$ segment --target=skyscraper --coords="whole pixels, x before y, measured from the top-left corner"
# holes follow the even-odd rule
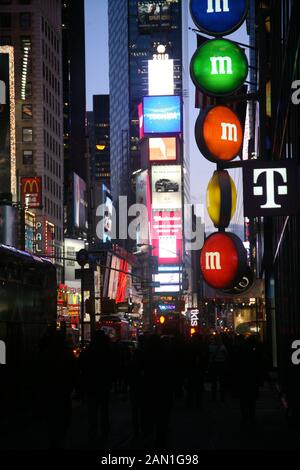
[[[13,201],[21,203],[25,212],[25,248],[36,253],[55,257],[58,268],[58,278],[61,278],[62,268],[59,258],[62,252],[63,228],[63,124],[62,101],[62,67],[61,56],[62,46],[61,23],[61,6],[58,0],[17,0],[13,1],[2,1],[0,5],[0,45],[5,46],[12,46],[14,52],[15,90],[16,166],[16,187],[13,193]]]
[[[148,245],[148,254],[157,258],[159,266],[156,272],[155,280],[165,282],[161,287],[156,289],[154,299],[159,303],[160,296],[172,292],[176,298],[186,290],[183,284],[183,265],[188,265],[189,261],[185,254],[183,235],[183,203],[189,201],[189,164],[188,139],[184,138],[187,122],[183,117],[187,118],[188,96],[185,90],[189,87],[185,81],[189,76],[189,63],[187,55],[187,23],[188,15],[187,2],[179,0],[168,1],[130,0],[123,2],[112,0],[108,3],[109,23],[110,107],[111,171],[111,186],[114,202],[117,208],[118,196],[127,196],[129,206],[137,202],[146,206],[147,215],[143,214],[141,223],[138,227],[136,245]],[[152,280],[153,271],[145,266],[148,279]],[[149,231],[148,238],[142,232],[141,225]],[[128,241],[126,247],[132,249],[135,243]],[[146,264],[155,265],[149,258]]]
[[[122,2],[115,0],[110,0],[108,4],[109,22],[109,54],[110,108],[111,144],[111,179],[112,193],[115,200],[120,194],[130,196],[130,177],[133,172],[139,169],[141,164],[140,155],[138,106],[143,96],[148,95],[148,61],[159,55],[158,48],[164,45],[164,51],[174,62],[174,94],[183,97],[183,57],[185,45],[185,35],[187,31],[187,25],[183,23],[182,18],[187,19],[187,14],[181,15],[185,7],[180,0],[166,1],[144,1],[130,0]],[[151,15],[151,7],[156,9]],[[188,65],[186,72],[188,76]]]

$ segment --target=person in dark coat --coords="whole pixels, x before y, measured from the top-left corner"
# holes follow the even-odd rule
[[[76,361],[72,353],[72,349],[68,346],[64,332],[56,331],[52,328],[47,333],[40,344],[39,354],[36,373],[36,381],[38,390],[40,407],[42,415],[46,419],[49,444],[50,448],[56,450],[63,448],[67,431],[71,421],[72,411],[72,393],[76,380],[77,369],[76,368]]]
[[[98,414],[100,408],[101,418],[101,427],[102,437],[107,438],[110,431],[109,404],[112,382],[114,377],[115,365],[115,357],[110,338],[101,331],[97,331],[88,349],[84,351],[80,360],[82,371],[81,376],[87,402],[88,414],[88,436],[90,441],[94,440],[97,436],[98,430]]]
[[[259,387],[264,383],[264,364],[262,350],[257,338],[253,335],[252,335],[241,342],[236,352],[235,367],[236,380],[235,380],[237,396],[239,396],[242,421],[242,424],[251,424],[254,422],[256,409],[256,405],[259,395]]]

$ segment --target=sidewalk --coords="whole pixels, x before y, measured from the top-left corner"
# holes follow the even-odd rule
[[[300,442],[289,430],[285,420],[284,411],[278,397],[274,383],[267,383],[261,391],[258,403],[256,422],[252,427],[242,428],[240,422],[239,401],[227,396],[225,402],[212,401],[208,385],[206,385],[202,409],[187,410],[183,401],[175,403],[170,422],[166,451],[236,450],[300,450]],[[154,448],[152,436],[142,439],[133,438],[129,402],[114,394],[111,403],[111,419],[112,427],[111,434],[106,442],[99,438],[91,445],[87,438],[87,423],[86,408],[79,401],[73,401],[73,411],[72,422],[67,435],[65,449],[74,451],[79,450],[113,450],[117,451],[148,450]],[[24,413],[20,419],[15,418],[3,421],[0,431],[0,449],[15,450],[47,450],[48,446],[46,429],[45,424],[40,419],[32,417],[32,413]]]

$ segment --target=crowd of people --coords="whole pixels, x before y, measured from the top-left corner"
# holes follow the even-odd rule
[[[109,436],[112,424],[110,414],[110,399],[112,394],[120,394],[125,397],[131,412],[132,432],[136,436],[153,434],[157,448],[162,448],[166,445],[169,420],[175,402],[182,400],[187,408],[201,408],[204,398],[205,383],[210,383],[211,399],[225,401],[228,394],[240,400],[241,416],[241,423],[246,426],[252,423],[255,417],[255,409],[260,387],[265,380],[267,368],[263,346],[258,336],[245,337],[241,335],[225,334],[195,335],[187,340],[178,335],[171,336],[145,335],[139,337],[138,348],[127,342],[114,343],[101,331],[97,331],[92,341],[81,353],[78,358],[75,357],[64,333],[53,330],[47,333],[40,345],[37,368],[39,366],[37,389],[40,409],[47,424],[49,443],[51,448],[62,448],[72,416],[72,398],[76,397],[86,406],[88,421],[87,437],[92,443],[100,433],[104,440]]]

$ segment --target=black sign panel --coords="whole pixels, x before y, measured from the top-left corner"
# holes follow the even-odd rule
[[[295,215],[299,213],[299,169],[296,162],[287,160],[275,162],[276,161],[269,162],[254,160],[246,163],[243,170],[244,196],[244,217],[253,217],[289,215]]]
[[[9,53],[0,53],[0,193],[11,193],[10,180],[10,96],[9,91],[10,87],[9,78]]]

